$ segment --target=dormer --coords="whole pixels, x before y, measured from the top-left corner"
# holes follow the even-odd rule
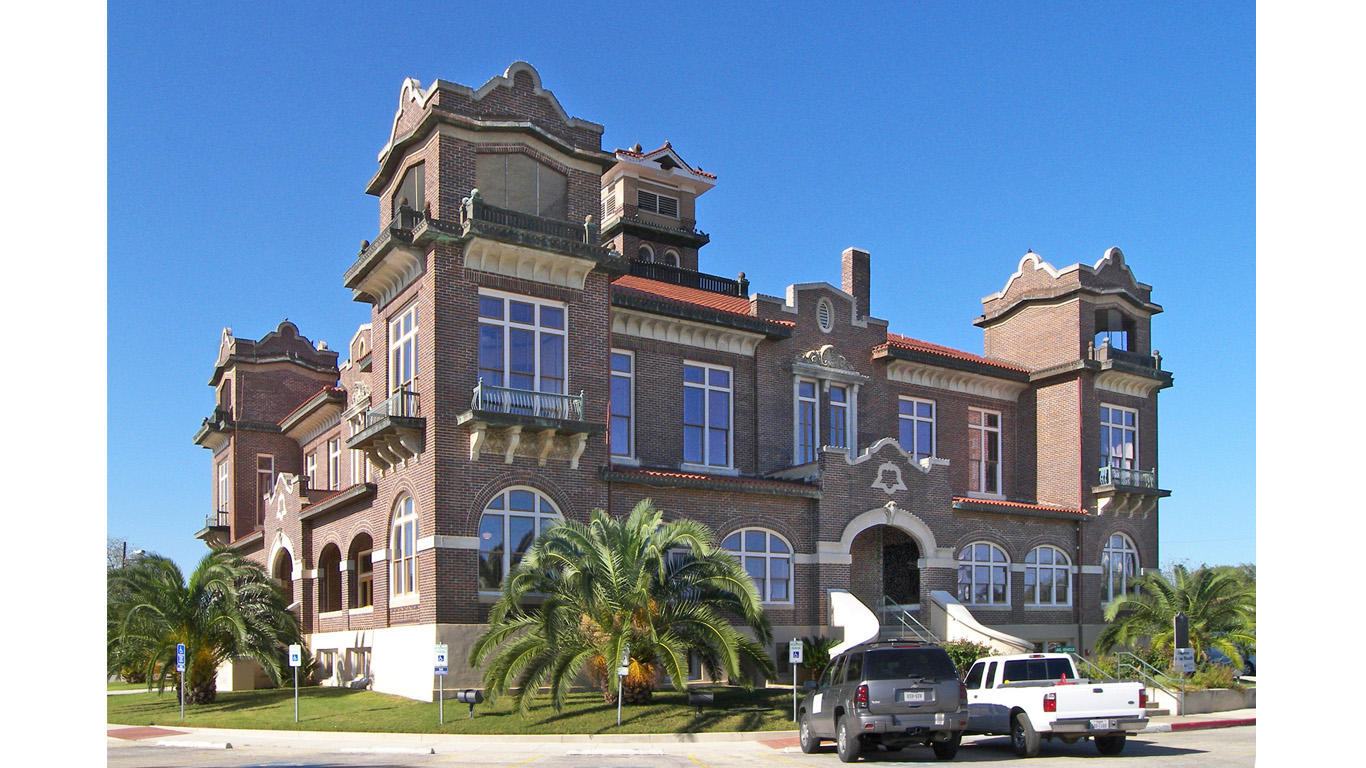
[[[709,236],[696,229],[696,199],[714,186],[717,176],[691,166],[674,150],[668,141],[653,151],[644,151],[640,144],[615,151],[616,164],[603,175],[601,192],[602,214],[601,239],[630,260],[661,264],[692,271],[698,271],[697,250],[709,241]]]

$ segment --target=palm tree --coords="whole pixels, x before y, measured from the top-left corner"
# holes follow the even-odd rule
[[[686,685],[690,653],[713,678],[723,672],[748,688],[740,663],[746,659],[770,679],[777,671],[764,649],[773,633],[753,582],[733,556],[718,549],[712,531],[696,521],[679,520],[663,524],[662,513],[648,499],[638,503],[624,521],[595,509],[588,524],[567,520],[546,529],[504,581],[501,598],[490,612],[488,628],[471,649],[469,663],[476,668],[488,661],[482,680],[490,700],[516,686],[519,711],[526,714],[543,685],[550,688],[552,706],[559,712],[572,685],[584,671],[603,689],[605,700],[612,702],[621,686],[624,704],[648,701],[661,671],[678,690]],[[625,646],[629,645],[629,673],[623,682],[614,672]],[[727,619],[733,616],[754,634],[752,639]]]
[[[1097,648],[1102,654],[1119,645],[1130,647],[1137,641],[1146,640],[1153,649],[1162,651],[1169,657],[1174,644],[1174,617],[1183,611],[1187,616],[1191,646],[1199,659],[1206,649],[1214,648],[1229,656],[1238,668],[1243,667],[1242,648],[1255,647],[1256,609],[1255,588],[1238,572],[1231,569],[1201,568],[1193,572],[1178,564],[1170,577],[1160,572],[1145,573],[1137,582],[1139,592],[1118,597],[1105,608],[1104,617],[1109,624],[1097,640]]]
[[[185,703],[211,703],[216,697],[215,674],[220,665],[235,658],[249,658],[259,663],[277,684],[284,678],[286,645],[300,642],[297,620],[287,607],[288,599],[262,566],[222,548],[206,554],[186,581],[174,561],[158,555],[145,555],[126,567],[110,573],[107,584],[107,663],[110,674],[132,669],[144,675],[149,688],[165,689],[168,679],[174,681],[177,643],[186,645]]]

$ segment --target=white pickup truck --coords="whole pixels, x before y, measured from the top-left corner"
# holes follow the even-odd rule
[[[1052,653],[986,657],[975,662],[965,680],[968,699],[969,722],[965,734],[1009,734],[1016,754],[1025,758],[1038,755],[1041,738],[1059,738],[1069,744],[1088,737],[1093,739],[1100,754],[1113,755],[1122,752],[1127,734],[1142,730],[1146,725],[1146,690],[1142,683],[1129,681],[1089,681],[1078,677],[1071,657],[1067,654]]]

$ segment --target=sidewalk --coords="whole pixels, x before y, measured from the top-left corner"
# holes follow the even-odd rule
[[[658,734],[595,734],[522,736],[362,733],[184,728],[174,726],[134,727],[107,724],[107,731],[110,742],[142,742],[161,746],[207,749],[242,749],[297,750],[311,752],[395,754],[448,754],[493,751],[503,754],[556,755],[654,755],[746,750],[771,753],[798,749],[796,730],[738,733]],[[1152,733],[1256,725],[1256,709],[1247,709],[1194,715],[1153,717],[1143,733]]]

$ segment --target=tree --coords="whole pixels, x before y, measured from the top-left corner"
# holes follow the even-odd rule
[[[143,551],[139,549],[129,549],[129,544],[126,538],[120,537],[107,537],[107,571],[115,570],[143,555]]]
[[[638,503],[624,521],[594,509],[589,524],[567,521],[548,527],[503,582],[502,595],[489,614],[488,628],[471,649],[469,663],[476,668],[486,663],[482,681],[491,700],[516,687],[518,708],[525,715],[542,687],[549,686],[552,706],[559,711],[579,673],[586,671],[603,690],[605,700],[612,702],[622,687],[624,704],[649,701],[661,671],[677,690],[686,686],[690,653],[713,678],[723,672],[748,688],[740,663],[747,661],[771,679],[777,672],[765,649],[773,634],[753,582],[735,557],[717,548],[713,533],[705,526],[689,519],[662,523],[662,513],[648,499]],[[629,645],[628,675],[623,682],[614,672],[625,646]],[[755,635],[753,639],[727,621],[734,616]]]
[[[286,670],[286,645],[301,642],[296,618],[288,609],[288,599],[262,566],[222,548],[206,554],[186,581],[179,567],[170,559],[152,553],[109,573],[107,581],[107,667],[110,675],[131,672],[146,679],[149,689],[165,690],[168,680],[175,681],[176,644],[186,645],[185,702],[189,704],[212,702],[216,696],[215,674],[221,664],[239,657],[257,661],[278,685]]]
[[[1199,659],[1208,648],[1218,649],[1233,660],[1238,669],[1243,665],[1242,649],[1255,647],[1256,611],[1255,580],[1250,581],[1245,570],[1234,568],[1201,568],[1193,572],[1178,564],[1169,575],[1158,572],[1145,573],[1137,582],[1138,592],[1115,599],[1105,609],[1104,618],[1109,624],[1097,640],[1097,649],[1103,653],[1121,645],[1128,647],[1142,639],[1169,658],[1174,645],[1174,617],[1184,611],[1188,620],[1190,644]]]

